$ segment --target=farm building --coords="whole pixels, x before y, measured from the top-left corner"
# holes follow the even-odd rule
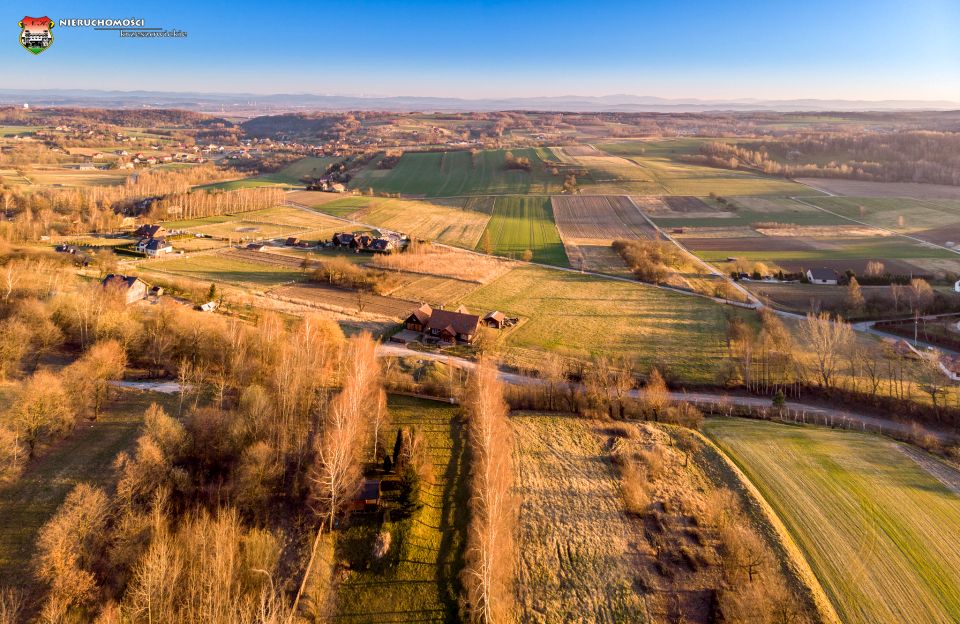
[[[104,288],[110,290],[114,289],[122,294],[127,305],[146,298],[149,286],[138,277],[115,274],[109,274],[103,279],[102,284]]]
[[[456,311],[436,310],[425,304],[410,313],[404,323],[405,328],[411,331],[422,333],[426,339],[453,344],[460,342],[468,344],[472,342],[478,330],[480,319],[477,315]]]
[[[805,272],[808,279],[812,284],[831,285],[837,285],[839,279],[837,273],[833,269],[825,268],[818,268],[814,269],[809,269]]]
[[[167,233],[166,229],[162,226],[157,224],[149,224],[145,225],[141,225],[138,229],[134,231],[133,235],[140,238],[157,238],[164,237]]]
[[[285,242],[286,247],[287,246],[297,246],[300,242],[299,238],[295,237],[288,237]]]
[[[392,240],[383,238],[378,238],[373,240],[372,240],[365,250],[377,253],[391,253],[396,250],[396,246]]]
[[[501,329],[505,326],[506,318],[503,312],[497,311],[492,311],[483,317],[482,321],[484,325],[497,329]]]
[[[332,239],[334,245],[342,247],[352,247],[356,246],[356,236],[351,233],[335,233]]]
[[[266,250],[265,245],[258,243],[251,243],[246,245],[246,249],[252,251],[262,252]]]
[[[381,481],[377,479],[365,479],[362,486],[351,502],[350,506],[350,510],[356,512],[374,512],[379,508],[381,492]]]

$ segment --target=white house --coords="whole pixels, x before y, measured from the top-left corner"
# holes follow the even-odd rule
[[[158,257],[173,252],[173,247],[167,243],[165,239],[161,238],[144,238],[139,241],[137,245],[137,251],[144,253],[150,257]]]
[[[805,272],[810,284],[833,285],[838,285],[838,274],[834,270],[827,268],[817,268],[815,269],[809,269]]]
[[[960,293],[960,281],[959,279],[956,283],[955,281],[955,292],[956,292]]]

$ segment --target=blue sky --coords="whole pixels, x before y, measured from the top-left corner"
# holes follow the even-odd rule
[[[630,94],[667,97],[748,98],[942,99],[960,102],[960,0],[861,0],[737,2],[724,0],[648,2],[434,1],[231,1],[94,2],[47,0],[5,1],[1,10],[6,35],[0,45],[0,88],[94,88],[98,89],[275,93],[284,92],[475,97]],[[24,15],[63,18],[144,18],[148,25],[187,30],[187,39],[126,40],[113,33],[74,28],[54,28],[55,46],[35,58],[17,44],[18,22]]]

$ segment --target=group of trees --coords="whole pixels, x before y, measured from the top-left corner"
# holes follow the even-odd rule
[[[901,131],[892,133],[858,132],[854,134],[804,134],[786,137],[766,138],[762,141],[741,143],[709,142],[700,147],[700,154],[684,157],[687,162],[732,169],[743,167],[760,170],[771,175],[848,178],[891,182],[896,181],[960,185],[960,137],[954,132],[912,131]],[[831,159],[825,164],[821,164],[824,159]]]
[[[688,260],[681,250],[675,245],[667,241],[629,239],[631,240],[617,240],[612,243],[612,247],[623,259],[627,265],[639,280],[652,283],[666,283],[670,277],[680,271],[685,270]]]

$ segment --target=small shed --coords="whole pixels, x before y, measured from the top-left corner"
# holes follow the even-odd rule
[[[497,329],[501,329],[505,326],[506,320],[505,314],[499,311],[492,311],[483,317],[482,322],[485,325]]]
[[[351,502],[350,507],[351,511],[368,513],[377,511],[379,509],[381,493],[381,481],[378,479],[364,479],[363,484]]]

